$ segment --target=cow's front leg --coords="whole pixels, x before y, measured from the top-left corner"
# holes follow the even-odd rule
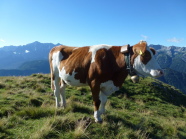
[[[101,123],[102,122],[101,115],[100,111],[99,110],[100,100],[99,99],[97,100],[93,100],[94,102],[94,114],[95,122]]]
[[[99,107],[101,102],[99,98],[100,86],[98,85],[93,85],[95,84],[91,85],[92,96],[93,98],[94,110],[94,114],[95,122],[97,122],[101,123],[102,122],[101,115],[100,110],[99,112]]]

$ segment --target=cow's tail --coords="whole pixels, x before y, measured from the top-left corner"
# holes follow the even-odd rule
[[[55,78],[53,67],[52,60],[52,54],[50,50],[49,57],[49,63],[50,67],[51,81],[51,89],[54,90],[54,82],[52,82],[56,79]]]

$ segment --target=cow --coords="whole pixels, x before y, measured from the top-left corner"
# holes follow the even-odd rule
[[[149,76],[157,78],[163,75],[163,72],[154,57],[155,53],[155,49],[147,47],[147,42],[141,41],[137,44],[132,46],[128,45],[120,46],[102,45],[98,45],[81,47],[71,47],[62,45],[52,48],[49,54],[49,59],[51,74],[51,87],[54,92],[56,103],[56,107],[66,107],[65,90],[66,85],[74,86],[89,86],[91,90],[92,94],[94,109],[94,114],[95,122],[102,122],[101,116],[105,111],[105,105],[107,101],[107,97],[116,91],[120,89],[124,81],[128,75],[134,75]]]

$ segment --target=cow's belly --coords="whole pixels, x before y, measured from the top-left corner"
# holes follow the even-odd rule
[[[68,85],[73,86],[84,86],[88,85],[85,83],[81,83],[80,80],[76,79],[75,78],[76,71],[75,73],[73,70],[72,74],[73,75],[71,75],[67,73],[66,72],[64,68],[65,67],[63,67],[59,74],[60,78]]]

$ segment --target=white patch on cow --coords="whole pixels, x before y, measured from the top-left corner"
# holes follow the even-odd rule
[[[140,44],[141,44],[146,41],[140,40]]]
[[[62,83],[60,87],[59,81],[60,83],[59,76],[59,69],[60,61],[62,60],[63,56],[60,51],[53,53],[52,57],[52,61],[53,71],[55,73],[53,73],[55,77],[55,80],[53,82],[55,88],[54,90],[54,94],[56,101],[56,107],[65,106],[66,104],[64,93],[65,93],[64,88],[65,90],[65,85],[62,85]]]
[[[137,73],[138,74],[144,76],[149,76],[154,77],[156,78],[161,76],[162,74],[160,69],[161,69],[155,58],[153,54],[149,48],[148,46],[147,49],[151,54],[151,58],[150,60],[146,65],[142,63],[141,58],[140,60],[140,55],[139,55],[135,58],[133,67]]]
[[[95,60],[96,52],[101,49],[103,49],[103,48],[108,50],[109,49],[113,46],[110,45],[103,44],[101,45],[96,45],[90,46],[89,51],[90,52],[92,52],[92,58],[91,63],[95,62]]]
[[[115,86],[113,82],[114,81],[109,80],[109,81],[102,83],[101,82],[100,89],[100,95],[99,95],[101,103],[100,106],[99,110],[101,115],[102,114],[105,112],[105,106],[107,101],[107,97],[109,96],[116,91],[120,90],[119,89],[119,87]]]
[[[102,122],[101,115],[99,111],[94,111],[94,114],[95,122]]]
[[[82,47],[77,47],[73,49],[73,51],[78,49]]]
[[[102,93],[103,93],[107,96],[109,96],[116,91],[120,90],[119,89],[119,87],[115,86],[113,82],[114,81],[109,80],[109,81],[102,83],[101,82],[100,88]]]
[[[74,71],[73,70],[72,75],[66,73],[66,71],[64,67],[63,67],[59,74],[59,75],[66,84],[73,86],[84,86],[88,84],[80,83],[80,80],[75,79],[75,76],[76,72]]]
[[[56,51],[58,52],[53,53],[52,58],[52,63],[54,72],[59,70],[59,66],[61,61],[63,57],[62,53],[60,51]],[[58,70],[55,70],[56,69]],[[58,73],[57,72],[57,74],[58,74]]]

